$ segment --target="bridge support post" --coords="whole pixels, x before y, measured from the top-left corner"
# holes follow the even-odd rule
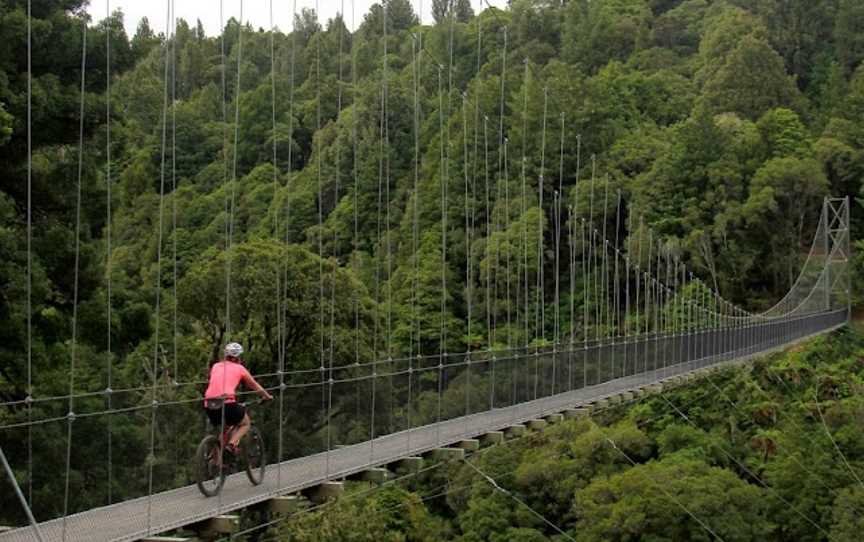
[[[439,462],[463,460],[465,456],[466,449],[462,448],[438,448],[428,452],[428,456],[435,461]]]
[[[155,536],[142,539],[140,542],[197,542],[200,540],[198,538],[178,536]]]
[[[455,446],[464,450],[467,452],[473,452],[479,450],[480,446],[480,441],[477,439],[465,439],[456,444]]]
[[[422,469],[424,461],[422,457],[416,456],[411,456],[400,459],[393,464],[395,467],[395,471],[416,472]]]
[[[194,532],[196,532],[197,536],[205,540],[211,540],[223,535],[235,533],[239,526],[239,516],[235,515],[220,515],[194,524],[189,528]]]
[[[574,408],[563,411],[564,417],[568,419],[581,419],[590,417],[590,410],[586,408]]]
[[[526,425],[533,431],[540,431],[546,428],[548,424],[547,420],[539,419],[529,420]]]
[[[298,495],[287,495],[274,497],[264,503],[264,509],[271,513],[282,515],[289,515],[300,511],[310,506],[310,501]]]
[[[546,416],[544,418],[545,421],[550,424],[554,424],[562,422],[564,419],[564,415],[560,413],[554,413]]]
[[[608,407],[610,403],[608,399],[604,398],[596,400],[592,404],[592,411],[595,410],[600,410],[604,409]]]
[[[390,471],[384,468],[370,468],[355,474],[349,477],[350,480],[356,480],[368,482],[375,484],[384,484],[392,475]]]
[[[525,425],[520,424],[516,424],[506,428],[504,431],[505,437],[509,439],[520,437],[525,434],[527,429]]]
[[[489,446],[503,442],[505,436],[503,431],[491,431],[481,436],[479,440],[482,446]]]
[[[304,490],[304,495],[315,504],[321,504],[329,500],[334,499],[344,494],[344,486],[343,482],[330,481],[324,482],[305,491]]]

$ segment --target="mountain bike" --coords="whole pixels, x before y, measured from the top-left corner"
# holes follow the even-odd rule
[[[260,485],[264,479],[266,464],[265,448],[262,435],[256,426],[252,424],[249,430],[240,442],[235,453],[227,452],[226,448],[233,425],[225,425],[220,433],[217,427],[213,433],[205,436],[198,445],[196,453],[196,481],[199,491],[207,497],[217,496],[223,487],[227,476],[244,469],[249,480],[254,485]],[[263,401],[259,400],[247,403],[241,403],[246,409]]]

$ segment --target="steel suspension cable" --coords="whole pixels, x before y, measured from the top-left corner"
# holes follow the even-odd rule
[[[74,266],[72,330],[69,378],[69,396],[67,420],[67,438],[62,533],[62,540],[65,542],[67,534],[67,518],[69,514],[69,507],[71,472],[71,461],[74,414],[74,391],[78,341],[78,307],[79,293],[81,208],[83,173],[84,124],[85,120],[85,96],[87,45],[87,21],[82,20],[82,50],[80,96],[78,152],[75,223],[75,261]]]
[[[706,373],[704,376],[711,387],[717,391],[723,398],[727,402],[737,411],[742,414],[745,414],[737,402],[732,400],[726,392],[716,384],[710,374]],[[826,484],[821,476],[809,469],[802,463],[797,458],[795,454],[789,452],[788,457],[793,461],[808,474],[816,479],[830,492],[835,494],[838,492]],[[766,399],[771,400],[770,396],[764,391],[760,385],[756,387]],[[800,432],[800,427],[790,417],[789,419],[793,424],[796,430]],[[778,430],[783,433],[782,429]]]
[[[176,20],[175,1],[171,0],[171,153],[171,221],[172,255],[172,357],[173,364],[170,369],[165,370],[171,375],[170,384],[175,390],[180,383],[178,357],[178,343],[179,339],[178,322],[178,297],[177,293],[178,273],[178,250],[177,239],[178,235],[177,224],[178,217],[177,210],[177,199],[176,156],[177,152],[176,137],[176,113],[177,101],[176,84],[177,76],[176,72],[177,58]],[[175,424],[171,431],[174,437],[174,466],[175,472],[180,462],[180,433],[179,426]]]
[[[234,140],[232,160],[232,165],[229,218],[226,268],[227,277],[226,282],[226,337],[231,340],[232,332],[232,324],[230,315],[231,303],[231,278],[233,258],[232,252],[234,229],[234,220],[237,182],[237,172],[239,141],[240,102],[241,86],[241,71],[243,36],[244,0],[240,0],[240,13],[238,25],[237,60],[237,74],[235,90],[234,133]]]
[[[469,166],[467,120],[467,95],[463,92],[462,99],[463,150],[464,193],[465,245],[466,280],[465,296],[467,303],[467,324],[466,359],[468,364],[465,370],[466,375],[465,396],[465,416],[470,413],[470,392],[472,336],[471,320],[472,316],[472,255],[471,242],[472,236],[469,203]],[[473,200],[470,206],[473,209]]]
[[[573,268],[572,264],[573,254],[573,249],[572,244],[573,240],[571,219],[573,214],[570,206],[568,204],[567,209],[567,269],[570,276],[571,289],[570,302],[570,352],[567,353],[568,365],[567,378],[570,383],[572,378],[573,340],[572,328],[573,324]],[[560,198],[558,202],[559,210],[559,222],[561,219],[561,213],[560,208],[564,203],[565,196],[564,191],[564,135],[565,131],[564,116],[563,110],[560,114],[561,120],[561,143],[560,152],[558,160],[558,193]],[[559,260],[559,266],[555,268],[556,292],[560,287],[558,275],[561,273],[559,247],[556,251]],[[555,344],[561,343],[561,324],[559,315],[555,333]],[[560,311],[559,302],[555,301],[555,311]],[[572,385],[567,386],[568,391],[572,389]]]
[[[330,453],[332,449],[332,411],[334,380],[333,375],[335,335],[335,305],[336,275],[339,254],[337,230],[334,226],[333,239],[333,249],[334,261],[331,269],[330,292],[330,333],[328,378],[327,393],[327,444],[326,473],[328,479],[330,472]],[[339,33],[338,46],[337,114],[341,114],[342,108],[342,93],[343,65],[342,61],[343,47],[344,0],[341,0],[340,12],[339,14],[340,24],[337,28]],[[339,200],[341,169],[341,146],[337,146],[336,153],[335,175],[334,204],[338,205]]]
[[[573,211],[573,206],[568,206],[568,240],[569,256],[568,261],[570,285],[570,294],[569,307],[570,323],[568,327],[569,342],[568,363],[569,367],[568,374],[568,391],[574,390],[573,359],[575,352],[576,319],[575,306],[575,294],[576,288],[575,283],[576,265],[575,242],[575,217]]]
[[[225,50],[225,40],[226,28],[224,22],[224,0],[220,0],[219,7],[220,35],[220,50],[221,100],[222,144],[221,151],[223,163],[223,175],[222,182],[224,188],[228,182],[228,159],[227,118],[227,70]],[[225,312],[225,327],[230,339],[230,299],[229,295],[230,287],[230,270],[226,265],[225,274],[226,287]],[[225,230],[225,254],[227,261],[229,246],[229,227],[228,202],[226,197],[225,206],[226,215]]]
[[[525,67],[522,84],[523,88],[522,130],[521,176],[520,221],[522,226],[521,231],[521,239],[522,265],[523,273],[520,273],[520,289],[524,272],[524,307],[522,316],[524,328],[524,344],[526,349],[530,343],[529,322],[530,314],[529,301],[530,297],[529,288],[528,245],[527,221],[525,217],[527,210],[526,172],[527,156],[526,151],[528,130],[527,123],[529,73],[527,58],[522,60]],[[517,325],[519,320],[517,311]],[[517,303],[519,297],[517,290]]]
[[[596,167],[596,158],[592,153],[591,160],[592,165],[591,170],[589,206],[589,217],[587,227],[587,234],[589,239],[588,250],[587,274],[585,278],[587,286],[587,293],[594,305],[591,309],[591,315],[595,328],[595,335],[599,334],[598,316],[598,302],[596,288],[595,260],[593,247],[595,239],[594,206]],[[586,299],[589,299],[587,294]]]
[[[541,150],[540,167],[538,179],[538,206],[539,210],[538,223],[538,247],[537,262],[538,266],[537,283],[537,299],[539,322],[538,328],[539,334],[535,332],[535,336],[545,343],[545,292],[543,259],[544,245],[544,230],[543,226],[544,212],[544,186],[546,151],[546,140],[548,109],[548,87],[543,87],[543,112],[541,136]],[[522,135],[527,138],[527,133]]]
[[[172,294],[173,298],[172,307],[173,326],[172,333],[173,383],[180,382],[178,368],[178,309],[177,286],[178,279],[177,208],[176,148],[176,107],[177,103],[176,88],[176,78],[177,48],[175,1],[171,0],[171,32],[172,36],[171,45],[171,156],[172,211]],[[176,451],[180,446],[175,446]]]
[[[385,210],[386,222],[385,228],[386,238],[387,292],[386,349],[388,358],[392,358],[392,312],[393,308],[392,291],[392,244],[391,207],[390,150],[389,119],[389,97],[388,28],[387,24],[388,12],[388,5],[385,1],[382,5],[383,13],[383,45],[382,96],[382,126],[383,130],[382,147],[383,168],[385,188],[385,198],[386,206]],[[391,412],[387,415],[392,418],[392,379],[390,383],[391,393]]]
[[[476,188],[478,180],[480,157],[479,153],[480,121],[480,93],[475,91],[474,102],[474,118],[473,133],[474,137],[473,154],[473,165],[472,192],[475,197],[475,205],[477,204],[476,199]],[[477,61],[475,79],[480,80],[481,71],[482,41],[482,19],[477,17]],[[472,228],[476,228],[476,212],[472,212]],[[486,202],[486,224],[488,228],[488,196]],[[484,293],[485,300],[488,305],[488,295],[489,291],[487,283],[487,287]],[[487,350],[491,350],[491,344],[489,341],[489,336],[487,333]],[[487,243],[488,241],[488,229],[487,230]],[[482,0],[479,6],[482,7]],[[488,187],[488,177],[486,186]]]
[[[352,153],[353,201],[352,264],[355,274],[359,275],[359,265],[357,255],[359,251],[359,201],[358,146],[357,132],[358,122],[358,110],[357,49],[356,40],[352,39],[351,44],[351,62],[352,116],[351,135]],[[354,319],[354,363],[356,367],[360,365],[360,291],[354,287],[352,296]],[[359,381],[355,389],[355,412],[359,419],[361,410],[360,387]],[[356,28],[356,9],[355,0],[351,0],[352,16],[352,28]]]
[[[784,393],[790,397],[794,397],[796,395],[783,378],[775,374],[768,374],[775,380],[781,384],[784,389]],[[793,428],[799,435],[804,436],[808,434],[804,430],[791,416],[787,419],[792,424]],[[805,439],[808,444],[815,447],[817,444],[813,435],[808,435]],[[770,400],[770,396],[760,386],[758,388],[766,398]],[[835,493],[837,491],[824,484],[826,488]],[[797,400],[799,404],[804,404],[799,397]]]
[[[381,222],[383,199],[384,167],[384,133],[385,113],[384,80],[386,76],[386,70],[382,69],[381,90],[380,95],[378,128],[379,132],[378,145],[378,170],[376,220],[375,276],[375,292],[373,348],[373,354],[378,360],[380,355],[379,338],[381,323],[381,317],[380,313],[382,300],[381,289],[382,275],[381,251],[384,246],[382,242],[382,226]],[[373,370],[373,376],[371,390],[371,405],[370,436],[370,460],[374,455],[375,415],[376,411],[377,385],[377,374]],[[386,5],[382,5],[383,10],[382,25],[385,30],[387,16]],[[382,68],[386,66],[386,53],[382,57]],[[383,44],[386,48],[386,38]]]
[[[506,263],[505,267],[506,279],[506,300],[507,342],[508,348],[512,348],[513,341],[512,332],[512,295],[511,284],[512,270],[511,266],[512,246],[509,242],[506,247]],[[503,180],[505,206],[503,232],[509,232],[511,211],[510,210],[510,194],[509,161],[508,150],[509,142],[508,138],[504,138],[503,143]],[[515,363],[511,362],[511,378],[512,384],[510,387],[511,406],[517,403],[517,396],[516,368]]]
[[[414,343],[416,339],[416,355],[419,363],[422,354],[421,329],[419,314],[419,219],[418,214],[420,194],[419,189],[420,166],[421,162],[420,151],[420,114],[421,67],[422,31],[412,35],[413,119],[414,158],[413,162],[414,170],[411,203],[412,201],[411,248],[412,257],[411,304],[411,319],[408,360],[408,388],[407,421],[408,429],[406,441],[406,452],[411,449],[411,435],[413,427],[412,409],[413,405],[413,373]],[[418,23],[422,29],[422,0],[418,0]]]
[[[560,282],[561,264],[560,260],[561,242],[561,224],[560,199],[559,192],[555,190],[553,196],[553,205],[555,221],[555,227],[554,231],[555,239],[555,251],[554,264],[555,268],[554,285],[554,312],[552,358],[551,395],[555,395],[557,371],[557,353],[560,341]]]
[[[643,234],[643,219],[640,215],[638,228],[637,249],[636,261],[634,271],[636,287],[635,300],[635,326],[633,366],[634,372],[634,376],[637,372],[638,368],[639,343],[641,339],[643,324],[643,316],[639,313],[642,308],[641,301],[641,284],[643,276],[642,268]]]
[[[26,396],[29,400],[34,396],[32,360],[33,356],[32,337],[33,333],[32,314],[32,236],[33,229],[32,217],[32,78],[32,0],[27,0],[27,103],[27,126],[26,131],[27,145],[26,232],[26,243],[27,255],[26,259],[27,305],[27,383]],[[27,506],[33,506],[33,492],[32,488],[33,470],[33,462],[32,429],[28,424],[27,447]],[[28,423],[32,421],[32,405],[28,400],[27,405]]]
[[[495,343],[495,338],[493,328],[492,299],[497,302],[497,288],[495,295],[490,295],[493,293],[492,286],[492,272],[497,269],[498,264],[496,259],[495,266],[491,265],[490,245],[492,240],[492,235],[494,211],[491,207],[489,179],[488,138],[488,116],[484,115],[483,122],[484,173],[485,201],[486,235],[485,254],[487,263],[485,280],[486,279],[485,306],[487,325],[487,350],[493,351]],[[493,408],[494,402],[494,394],[493,401],[490,402],[490,408]]]
[[[846,468],[862,488],[864,488],[864,482],[850,464],[847,458],[829,429],[820,405],[819,404],[819,384],[818,381],[814,392],[814,403],[816,407],[822,427],[841,459]]]
[[[446,272],[447,268],[446,257],[447,215],[446,203],[447,199],[447,177],[445,157],[445,147],[447,140],[439,136],[440,158],[440,182],[441,186],[440,195],[441,227],[441,286],[439,347],[438,374],[437,384],[438,388],[437,405],[436,442],[440,444],[440,429],[442,409],[442,399],[444,371],[444,357],[446,353],[447,327],[446,318],[446,297],[447,293],[446,284]],[[439,64],[438,69],[439,124],[439,134],[444,134],[443,80],[442,75],[443,66]]]
[[[146,521],[148,532],[151,528],[152,512],[152,502],[154,482],[155,453],[157,397],[157,384],[160,349],[162,272],[163,216],[166,169],[166,159],[168,112],[169,44],[168,40],[172,39],[171,30],[171,23],[172,9],[171,0],[167,0],[167,5],[165,54],[164,58],[162,130],[159,209],[157,243],[157,271],[155,308],[156,324],[154,332],[154,340],[153,361],[151,379],[151,393],[149,451],[146,463],[148,467],[148,487]]]
[[[314,150],[316,157],[317,207],[317,222],[318,230],[317,234],[318,278],[319,294],[318,298],[319,328],[319,365],[321,389],[321,416],[327,418],[327,386],[325,380],[325,329],[324,258],[323,238],[324,234],[323,219],[324,194],[323,190],[322,167],[323,144],[319,142],[319,146]],[[319,24],[316,29],[315,44],[315,59],[316,133],[320,133],[322,125],[321,118],[321,35],[322,29]],[[316,24],[320,21],[319,1],[315,0],[315,6]],[[327,472],[329,476],[329,453],[327,453]],[[325,438],[329,440],[329,431]],[[329,427],[329,417],[326,423]]]
[[[496,188],[495,205],[495,210],[498,211],[493,213],[494,229],[499,235],[494,247],[495,251],[494,282],[493,282],[495,305],[493,308],[492,320],[493,332],[493,344],[497,344],[500,307],[498,303],[499,299],[499,289],[504,290],[500,283],[501,270],[501,249],[504,232],[504,217],[500,205],[504,200],[503,192],[504,188],[504,184],[502,178],[503,176],[500,171],[496,177],[495,188]],[[498,151],[498,156],[503,155],[503,146]],[[486,145],[488,154],[488,139]]]
[[[499,184],[503,181],[505,193],[505,210],[503,226],[503,232],[508,231],[510,218],[509,197],[509,186],[507,156],[507,139],[505,135],[504,121],[506,76],[508,41],[508,26],[503,27],[503,46],[501,52],[501,80],[499,106],[499,139],[498,166]],[[511,309],[511,295],[510,291],[511,281],[511,274],[510,261],[511,251],[508,243],[506,258],[506,284],[507,344],[508,348],[512,346]]]
[[[495,348],[496,342],[495,327],[497,323],[493,314],[493,299],[496,305],[498,300],[497,291],[497,274],[496,276],[494,291],[492,285],[492,274],[497,271],[500,264],[500,242],[495,243],[496,256],[493,266],[490,251],[490,244],[492,243],[494,211],[491,207],[489,178],[488,139],[488,116],[484,115],[483,124],[484,172],[486,219],[486,241],[485,245],[486,259],[486,290],[485,294],[487,329],[487,348],[490,358],[490,410],[495,408],[496,362]]]
[[[111,147],[111,41],[110,0],[106,0],[106,19],[108,23],[106,27],[106,202],[106,309],[107,314],[106,325],[106,364],[107,374],[106,393],[107,409],[112,410],[112,384],[113,377],[112,342],[111,338],[112,332],[112,236]],[[113,501],[113,417],[109,415],[107,422],[107,500],[109,506]]]
[[[602,273],[600,287],[603,297],[603,306],[600,310],[600,322],[603,329],[603,338],[607,340],[609,333],[609,313],[608,290],[608,239],[607,234],[608,212],[608,188],[609,180],[607,174],[604,181],[603,217],[601,246],[603,250],[602,259]]]
[[[621,210],[621,192],[619,188],[617,192],[614,250],[613,252],[615,260],[614,265],[614,286],[613,305],[614,309],[613,316],[612,329],[613,336],[616,340],[620,340],[621,336],[620,307],[620,301],[619,288],[620,284],[619,269],[620,248]],[[612,378],[615,378],[615,358],[613,354],[611,368]],[[623,370],[621,377],[625,376]]]
[[[698,517],[677,498],[668,491],[661,483],[657,482],[656,485],[663,493],[701,526],[708,533],[718,540],[722,541],[725,540],[709,527],[710,526]],[[633,467],[637,467],[638,465],[627,453],[620,449],[614,441],[610,439],[606,439],[608,443],[626,459]]]
[[[560,234],[560,228],[561,212],[565,196],[563,185],[564,179],[564,157],[565,135],[565,114],[562,110],[560,113],[560,125],[561,123],[560,138],[559,171],[558,187],[559,201],[558,219],[559,223],[559,236]],[[560,313],[556,318],[557,322],[556,327],[555,343],[559,343],[561,338],[560,335]],[[560,286],[559,282],[561,270],[559,266],[556,270],[556,291],[558,291]],[[570,242],[569,234],[570,232],[569,218],[567,223],[568,233],[568,247]],[[556,301],[556,312],[561,310]],[[568,255],[568,271],[570,268]]]
[[[462,461],[474,470],[494,488],[519,504],[526,509],[543,522],[561,535],[566,539],[572,542],[577,542],[572,537],[525,502],[509,491],[501,487],[495,480],[466,459]]]
[[[624,350],[623,369],[626,377],[627,371],[627,363],[629,358],[630,342],[630,311],[631,307],[630,284],[631,255],[633,230],[633,209],[628,204],[627,232],[628,230],[626,253],[624,258],[625,288],[624,297],[625,295],[624,306],[624,338],[625,345]],[[635,361],[634,363],[634,374],[635,372]]]
[[[589,306],[590,302],[588,289],[589,277],[588,259],[586,253],[587,248],[586,239],[586,223],[584,215],[580,220],[581,245],[582,251],[581,258],[582,266],[583,288],[583,345],[582,364],[583,370],[582,387],[588,387],[587,367],[589,327]],[[577,183],[577,191],[579,185]]]
[[[34,517],[29,504],[18,484],[13,471],[1,446],[0,449],[0,461],[6,474],[9,478],[20,503],[31,526],[38,541],[43,542],[44,540],[38,524]]]
[[[276,278],[275,283],[276,305],[277,341],[279,349],[277,360],[278,387],[279,403],[277,408],[278,424],[277,449],[277,486],[282,487],[282,464],[284,421],[284,397],[285,385],[284,376],[286,356],[286,337],[283,320],[285,303],[283,289],[288,287],[282,279],[282,270],[277,263],[275,271]],[[278,201],[280,185],[277,149],[276,98],[275,41],[276,30],[273,9],[273,0],[269,0],[270,37],[271,118],[272,157],[273,175],[273,195],[272,199],[273,213],[273,240],[278,243],[280,239],[280,224],[279,220],[280,212]],[[289,139],[289,148],[291,143]]]
[[[732,454],[723,447],[720,447],[720,451],[753,479],[753,480],[776,496],[782,503],[823,534],[830,539],[829,533],[807,515],[802,512],[786,499],[774,488],[765,482]],[[669,401],[661,391],[660,397],[683,419],[692,426],[698,429],[698,426],[684,413],[679,408]]]

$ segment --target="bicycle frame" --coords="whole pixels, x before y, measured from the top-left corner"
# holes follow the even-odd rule
[[[229,439],[229,435],[239,424],[228,425],[224,423],[224,414],[223,416],[223,426],[219,436],[220,449],[224,450],[228,443]],[[238,403],[246,409],[246,414],[248,415],[249,408],[260,404],[263,403],[263,399],[259,399],[252,401]]]

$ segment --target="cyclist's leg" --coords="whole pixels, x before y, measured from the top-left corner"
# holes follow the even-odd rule
[[[243,437],[248,432],[251,425],[251,420],[248,413],[244,413],[243,419],[231,429],[229,437],[229,445],[237,446]]]
[[[251,424],[247,411],[243,405],[233,402],[231,403],[226,403],[224,407],[225,420],[229,427],[226,431],[226,444],[235,448],[241,439],[248,431]]]

